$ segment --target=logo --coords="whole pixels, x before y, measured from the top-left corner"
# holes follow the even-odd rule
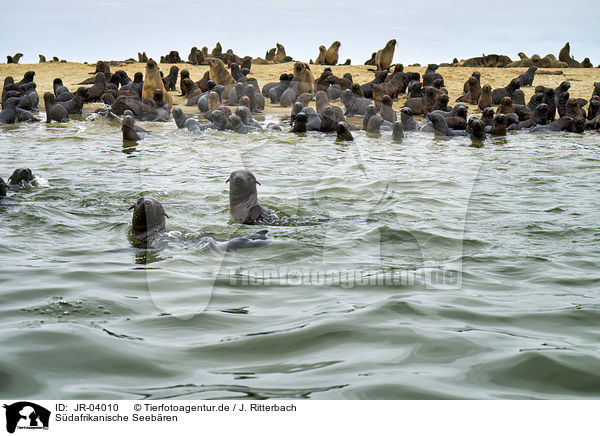
[[[6,410],[6,428],[9,433],[14,433],[16,429],[48,429],[51,412],[43,407],[31,402],[22,401],[3,406]]]

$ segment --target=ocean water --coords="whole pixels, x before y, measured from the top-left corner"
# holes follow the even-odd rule
[[[425,133],[407,133],[403,143],[393,143],[389,133],[374,138],[358,131],[353,143],[337,142],[334,135],[268,132],[245,135],[216,131],[197,138],[169,123],[140,123],[151,132],[141,142],[124,146],[118,123],[79,119],[63,125],[38,124],[0,127],[0,175],[6,180],[16,167],[30,167],[37,176],[37,184],[12,193],[0,206],[0,398],[109,399],[173,399],[282,398],[339,399],[543,399],[600,397],[599,257],[600,135],[514,133],[476,145],[466,138],[442,140]],[[249,168],[257,176],[260,202],[283,218],[276,226],[247,226],[230,221],[226,180],[231,170]],[[163,203],[168,215],[166,243],[146,251],[129,244],[131,206],[141,194],[153,195]],[[198,243],[205,234],[221,241],[267,228],[269,245],[223,254]]]

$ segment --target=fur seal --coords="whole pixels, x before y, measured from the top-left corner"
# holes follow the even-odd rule
[[[306,114],[303,111],[296,113],[293,120],[291,132],[296,133],[306,133],[307,129],[307,122],[308,118]]]
[[[379,110],[381,115],[384,120],[393,123],[397,120],[397,115],[393,108],[393,103],[392,99],[389,95],[385,95],[382,100]]]
[[[472,75],[468,80],[466,84],[467,90],[465,94],[456,100],[458,102],[462,102],[472,104],[477,104],[482,93],[482,89],[479,81],[475,75]]]
[[[419,130],[416,120],[413,118],[413,114],[412,110],[408,107],[403,107],[400,112],[400,120],[403,126],[404,130],[409,131],[415,131]]]
[[[165,87],[165,91],[174,91],[176,90],[175,86],[177,81],[179,69],[176,65],[170,67],[170,69],[169,74],[165,77],[163,79],[163,83]]]
[[[548,121],[554,121],[556,117],[556,94],[555,89],[547,88],[544,90],[542,102],[546,104],[548,108],[548,114],[547,112]]]
[[[123,141],[137,141],[141,139],[140,135],[136,132],[134,119],[130,116],[125,116],[122,121],[122,124],[121,128],[123,136]]]
[[[142,95],[142,99],[148,98],[152,98],[155,90],[159,90],[163,92],[164,100],[170,108],[172,105],[172,99],[170,95],[166,92],[160,73],[158,66],[153,59],[149,59],[146,65],[146,70],[143,83]]]
[[[82,114],[83,112],[84,103],[88,100],[88,89],[84,87],[79,87],[76,92],[74,96],[69,100],[65,101],[57,101],[57,104],[63,105],[69,114]]]
[[[517,78],[522,86],[532,86],[535,77],[535,73],[539,67],[535,66],[531,66],[526,72],[518,76]]]
[[[480,110],[484,110],[487,108],[492,106],[492,89],[490,85],[487,84],[482,87],[482,91],[480,97],[478,101],[478,106]]]
[[[128,209],[133,209],[132,218],[132,226],[130,235],[133,245],[140,248],[146,248],[165,232],[167,214],[162,204],[152,196],[145,196],[138,199],[134,205]],[[217,242],[212,237],[206,236],[200,237],[200,242],[206,244],[211,248],[220,251],[230,251],[243,248],[260,247],[267,244],[267,230],[262,230],[253,234],[235,238],[224,242]]]
[[[478,57],[470,58],[466,60],[461,60],[456,66],[469,67],[504,67],[511,63],[511,60],[508,56],[495,54],[491,54]]]
[[[33,174],[31,169],[27,168],[16,168],[8,179],[10,185],[16,186],[19,185],[23,186],[24,184],[33,182],[35,178]]]
[[[519,130],[525,128],[529,128],[533,127],[537,125],[543,125],[547,124],[547,116],[548,108],[546,104],[542,103],[536,107],[531,116],[528,120],[521,121],[517,124],[513,124],[506,130]]]
[[[345,107],[345,116],[353,116],[359,114],[364,114],[367,107],[372,103],[370,99],[363,98],[357,97],[353,94],[351,90],[347,89],[342,92],[342,102]]]
[[[392,132],[392,137],[393,141],[397,142],[401,142],[404,137],[404,133],[403,126],[401,121],[397,121],[393,123]]]
[[[260,185],[253,173],[246,170],[237,170],[232,172],[226,182],[229,182],[229,190],[230,212],[233,219],[244,224],[249,224],[270,223],[277,216],[271,211],[264,208],[259,204],[256,185]]]
[[[253,126],[249,126],[244,124],[239,116],[234,114],[229,116],[228,120],[232,126],[233,130],[238,133],[245,134],[255,132],[260,130]]]
[[[337,140],[350,141],[354,139],[349,129],[349,127],[347,123],[342,121],[337,123],[336,132],[336,136]]]
[[[298,95],[308,92],[312,92],[314,84],[314,78],[310,70],[306,64],[297,61],[294,65],[294,80],[298,81]]]
[[[214,81],[216,84],[225,86],[235,84],[236,82],[231,75],[226,69],[224,63],[220,59],[214,58],[209,58],[208,61],[210,68],[210,72],[209,74],[210,80]]]
[[[435,92],[432,87],[427,87],[425,91],[424,97],[410,98],[406,101],[405,106],[410,108],[414,114],[426,114],[430,112],[433,108],[436,101],[436,97]]]
[[[287,58],[286,52],[284,47],[282,44],[276,43],[276,52],[274,57],[274,61],[275,63],[279,63],[284,62]]]
[[[471,76],[471,77],[475,77],[475,78],[479,84],[480,82],[481,75],[479,71],[474,71]],[[467,93],[468,91],[469,78],[464,84],[463,89],[463,93]]]
[[[435,136],[449,137],[458,136],[465,136],[467,132],[461,131],[456,131],[449,128],[445,118],[441,115],[437,113],[429,113],[426,118],[431,122]]]
[[[138,199],[135,204],[128,209],[133,210],[132,223],[132,237],[136,245],[145,246],[155,237],[160,233],[164,232],[167,215],[162,204],[152,196],[146,196]]]
[[[507,129],[507,119],[505,114],[498,114],[494,116],[491,131],[492,136],[505,136]]]
[[[335,65],[338,63],[339,53],[338,54],[341,43],[338,41],[334,41],[327,51],[326,52],[324,56],[324,63],[327,65]]]
[[[329,132],[336,131],[337,127],[337,119],[334,110],[331,106],[327,106],[319,112],[321,119],[320,131],[325,132]]]
[[[500,104],[503,98],[507,96],[512,98],[515,91],[521,87],[520,83],[518,79],[514,79],[504,88],[500,88],[492,90],[492,104],[496,105]]]
[[[559,61],[567,63],[568,67],[575,68],[580,68],[581,64],[573,58],[570,54],[570,46],[569,42],[567,42],[560,51],[559,54]]]
[[[319,54],[314,63],[314,64],[321,65],[325,63],[325,58],[326,48],[324,45],[320,45],[319,48]]]
[[[55,98],[53,94],[47,91],[44,95],[44,102],[46,113],[46,123],[51,123],[51,121],[64,122],[68,122],[69,120],[67,109],[63,106],[55,102]]]
[[[375,57],[375,63],[377,70],[389,70],[391,65],[394,54],[396,43],[396,39],[391,39],[393,40],[388,41],[383,49],[378,51]]]
[[[17,119],[17,106],[20,101],[19,97],[9,97],[4,103],[0,112],[0,124],[14,124]]]
[[[485,126],[483,122],[479,119],[475,118],[471,118],[468,123],[467,128],[467,132],[470,138],[474,140],[482,140],[486,138],[485,130]]]

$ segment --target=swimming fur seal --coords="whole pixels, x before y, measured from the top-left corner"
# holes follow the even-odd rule
[[[34,181],[35,177],[33,174],[31,169],[27,168],[18,168],[13,171],[12,175],[8,178],[9,184],[15,186],[19,185],[23,185],[26,183],[30,183]]]
[[[151,196],[145,196],[138,199],[134,205],[128,209],[133,210],[131,236],[134,245],[141,248],[145,248],[151,245],[152,241],[161,235],[166,229],[166,218],[169,217],[165,211],[164,207],[158,200]],[[204,235],[201,239],[212,248],[219,251],[230,251],[242,248],[260,247],[267,244],[267,230],[262,230],[251,235],[236,238],[223,242],[217,242],[212,238]]]
[[[337,136],[337,140],[350,141],[354,139],[349,129],[349,127],[347,123],[342,121],[337,123],[336,132]]]
[[[162,204],[152,196],[146,196],[138,199],[135,204],[128,209],[133,210],[132,223],[132,235],[135,243],[143,246],[147,245],[149,241],[159,233],[164,232],[165,228],[165,218],[168,217]]]
[[[59,104],[55,103],[55,98],[53,94],[49,92],[44,92],[44,102],[46,113],[46,123],[51,123],[51,121],[64,122],[68,122],[69,118],[67,109],[63,106]]]
[[[404,133],[403,126],[401,121],[397,121],[393,123],[392,133],[392,137],[393,141],[398,142],[402,141],[404,137]]]
[[[133,117],[129,116],[125,116],[122,121],[121,129],[123,134],[123,141],[137,141],[141,139],[140,135],[139,135],[135,129],[135,123]]]
[[[435,137],[436,136],[445,136],[449,137],[458,136],[465,136],[467,132],[461,131],[456,131],[449,128],[444,117],[438,113],[428,113],[427,118],[432,124]]]
[[[226,182],[230,182],[229,191],[230,209],[231,215],[235,220],[244,224],[257,224],[261,223],[266,224],[270,223],[277,216],[271,211],[264,208],[258,203],[257,191],[256,184],[260,185],[253,173],[246,170],[237,170],[232,172]]]

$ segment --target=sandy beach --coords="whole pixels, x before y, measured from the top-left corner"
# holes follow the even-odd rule
[[[48,62],[39,64],[0,64],[0,77],[12,76],[19,81],[26,71],[32,70],[36,72],[35,80],[40,97],[47,91],[52,91],[52,81],[59,76],[73,92],[81,81],[90,78],[95,69],[95,64],[67,63]],[[536,74],[533,87],[522,87],[528,102],[536,86],[556,87],[564,80],[571,82],[570,94],[572,98],[583,98],[589,101],[593,88],[593,83],[600,80],[600,70],[596,68],[574,68],[546,69],[540,68]],[[526,68],[483,68],[441,67],[436,71],[443,76],[449,93],[451,106],[460,95],[461,97],[464,83],[474,70],[481,72],[481,85],[489,84],[494,88],[504,87],[514,78],[528,69]],[[294,62],[253,66],[249,77],[255,77],[261,87],[270,82],[278,81],[281,74],[292,73]],[[372,66],[358,65],[347,66],[341,65],[330,67],[335,75],[341,76],[345,73],[351,73],[354,81],[362,84],[371,81],[374,75]],[[205,72],[209,70],[209,66],[199,66],[183,63],[179,64],[160,64],[161,71],[166,75],[172,65],[177,65],[180,71],[187,68],[193,81],[200,80]],[[137,71],[144,73],[145,63],[125,63],[111,62],[111,71],[122,69],[132,78]],[[178,97],[179,92],[171,92],[174,104],[180,105],[186,113],[198,113],[196,106],[186,107],[184,98]],[[265,113],[289,113],[290,108],[284,108],[277,105],[271,105],[267,102]],[[314,77],[318,78],[326,67],[322,65],[309,65]],[[404,68],[404,72],[418,72],[422,75],[427,67],[408,67]],[[399,110],[406,100],[406,95],[401,95],[398,101],[394,102],[394,109]],[[477,105],[469,105],[470,114],[478,111]],[[179,78],[176,86],[179,91]],[[561,74],[543,74],[549,72]],[[339,99],[335,104],[341,105]],[[314,100],[310,105],[314,106]]]

